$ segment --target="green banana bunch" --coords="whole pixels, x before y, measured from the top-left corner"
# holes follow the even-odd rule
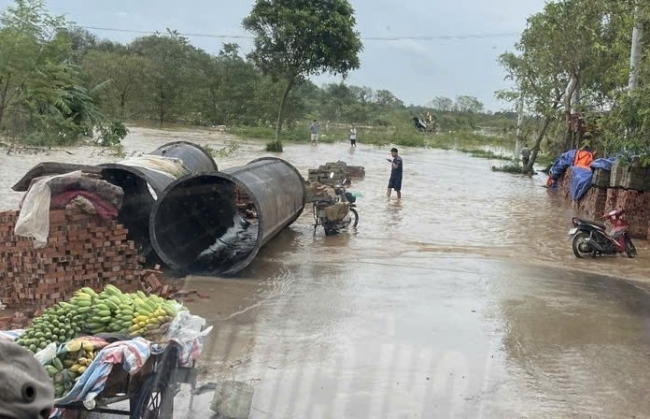
[[[141,291],[129,294],[122,293],[117,287],[109,284],[99,293],[88,287],[78,290],[68,302],[61,302],[51,307],[33,321],[33,323],[17,341],[17,343],[35,353],[43,349],[51,343],[62,344],[74,338],[82,331],[92,334],[110,332],[133,336],[156,337],[163,335],[172,319],[176,316],[180,306],[174,301],[167,300],[156,295],[147,295]]]

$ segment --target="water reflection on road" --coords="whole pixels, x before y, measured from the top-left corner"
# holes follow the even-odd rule
[[[449,150],[401,149],[405,172],[402,202],[384,196],[390,168],[385,161],[389,149],[365,146],[361,135],[357,150],[345,144],[287,145],[282,156],[304,173],[330,160],[365,166],[367,177],[350,188],[361,195],[357,203],[361,219],[357,230],[337,237],[325,237],[321,231],[314,233],[310,208],[293,225],[264,247],[255,261],[237,279],[189,278],[186,287],[207,293],[212,298],[189,303],[191,310],[207,318],[216,328],[205,347],[201,365],[203,382],[234,378],[255,384],[252,418],[419,417],[499,418],[544,417],[645,417],[650,407],[647,395],[650,310],[645,285],[596,275],[608,274],[640,280],[648,279],[648,245],[638,242],[639,259],[617,258],[578,261],[573,257],[566,235],[572,210],[542,188],[545,180],[490,172],[493,161],[477,159]],[[187,140],[220,148],[228,138],[203,132],[133,129],[125,143],[126,153],[147,152],[170,140]],[[56,151],[50,156],[0,156],[0,186],[5,191],[38,160],[108,161],[108,156],[91,157],[93,149],[74,149],[72,156]],[[186,389],[177,398],[176,417],[207,417],[211,394],[195,397],[191,411]],[[218,160],[220,168],[233,167],[264,155],[260,142],[244,142],[232,156]],[[2,206],[17,207],[19,194],[7,194]]]

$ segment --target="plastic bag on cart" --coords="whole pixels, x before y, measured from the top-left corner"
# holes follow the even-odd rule
[[[18,339],[25,331],[24,329],[15,329],[17,330],[4,331],[0,331],[0,340],[7,340],[14,341]]]
[[[203,347],[203,338],[211,332],[212,326],[204,330],[202,330],[206,322],[204,318],[191,314],[185,310],[180,310],[172,322],[166,336],[166,339],[177,342],[181,347],[179,365],[183,367],[191,365],[199,357]]]
[[[48,362],[53,359],[57,356],[57,344],[53,342],[48,344],[45,348],[41,350],[34,355],[37,360],[43,365],[44,365]]]

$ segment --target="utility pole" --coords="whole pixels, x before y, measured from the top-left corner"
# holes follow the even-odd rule
[[[632,37],[632,42],[630,58],[630,70],[628,88],[629,92],[633,90],[638,86],[638,72],[641,59],[641,52],[643,32],[643,24],[640,7],[637,0],[634,12],[634,23]]]
[[[518,101],[517,106],[517,120],[516,137],[515,156],[515,160],[518,160],[521,152],[521,147],[523,138],[523,106],[524,104],[523,95],[521,95]]]

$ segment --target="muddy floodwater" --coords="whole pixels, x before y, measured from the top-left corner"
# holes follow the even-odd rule
[[[523,177],[491,172],[490,166],[501,163],[441,149],[401,149],[404,165],[403,200],[384,197],[389,174],[388,149],[364,145],[361,134],[357,150],[344,143],[319,145],[287,144],[281,156],[304,173],[326,162],[339,160],[366,167],[366,179],[353,182],[350,190],[358,193],[359,226],[356,230],[333,238],[314,231],[311,209],[307,207],[299,220],[264,247],[254,262],[235,279],[187,277],[186,287],[210,295],[187,305],[215,327],[205,346],[200,365],[200,384],[230,380],[249,382],[255,388],[250,418],[641,418],[650,416],[650,298],[648,291],[650,249],[645,242],[637,241],[638,259],[618,257],[576,261],[566,234],[574,211],[544,189],[545,176]],[[200,131],[133,128],[124,143],[127,156],[150,151],[168,141],[183,140],[234,150],[229,156],[216,158],[220,168],[232,167],[266,155],[260,142],[242,140],[235,150],[228,135]],[[39,160],[97,163],[120,160],[91,148],[76,148],[35,155],[0,155],[0,209],[17,208],[22,195],[10,192],[10,187]],[[190,399],[187,387],[176,398],[175,418],[210,417],[211,391]]]

